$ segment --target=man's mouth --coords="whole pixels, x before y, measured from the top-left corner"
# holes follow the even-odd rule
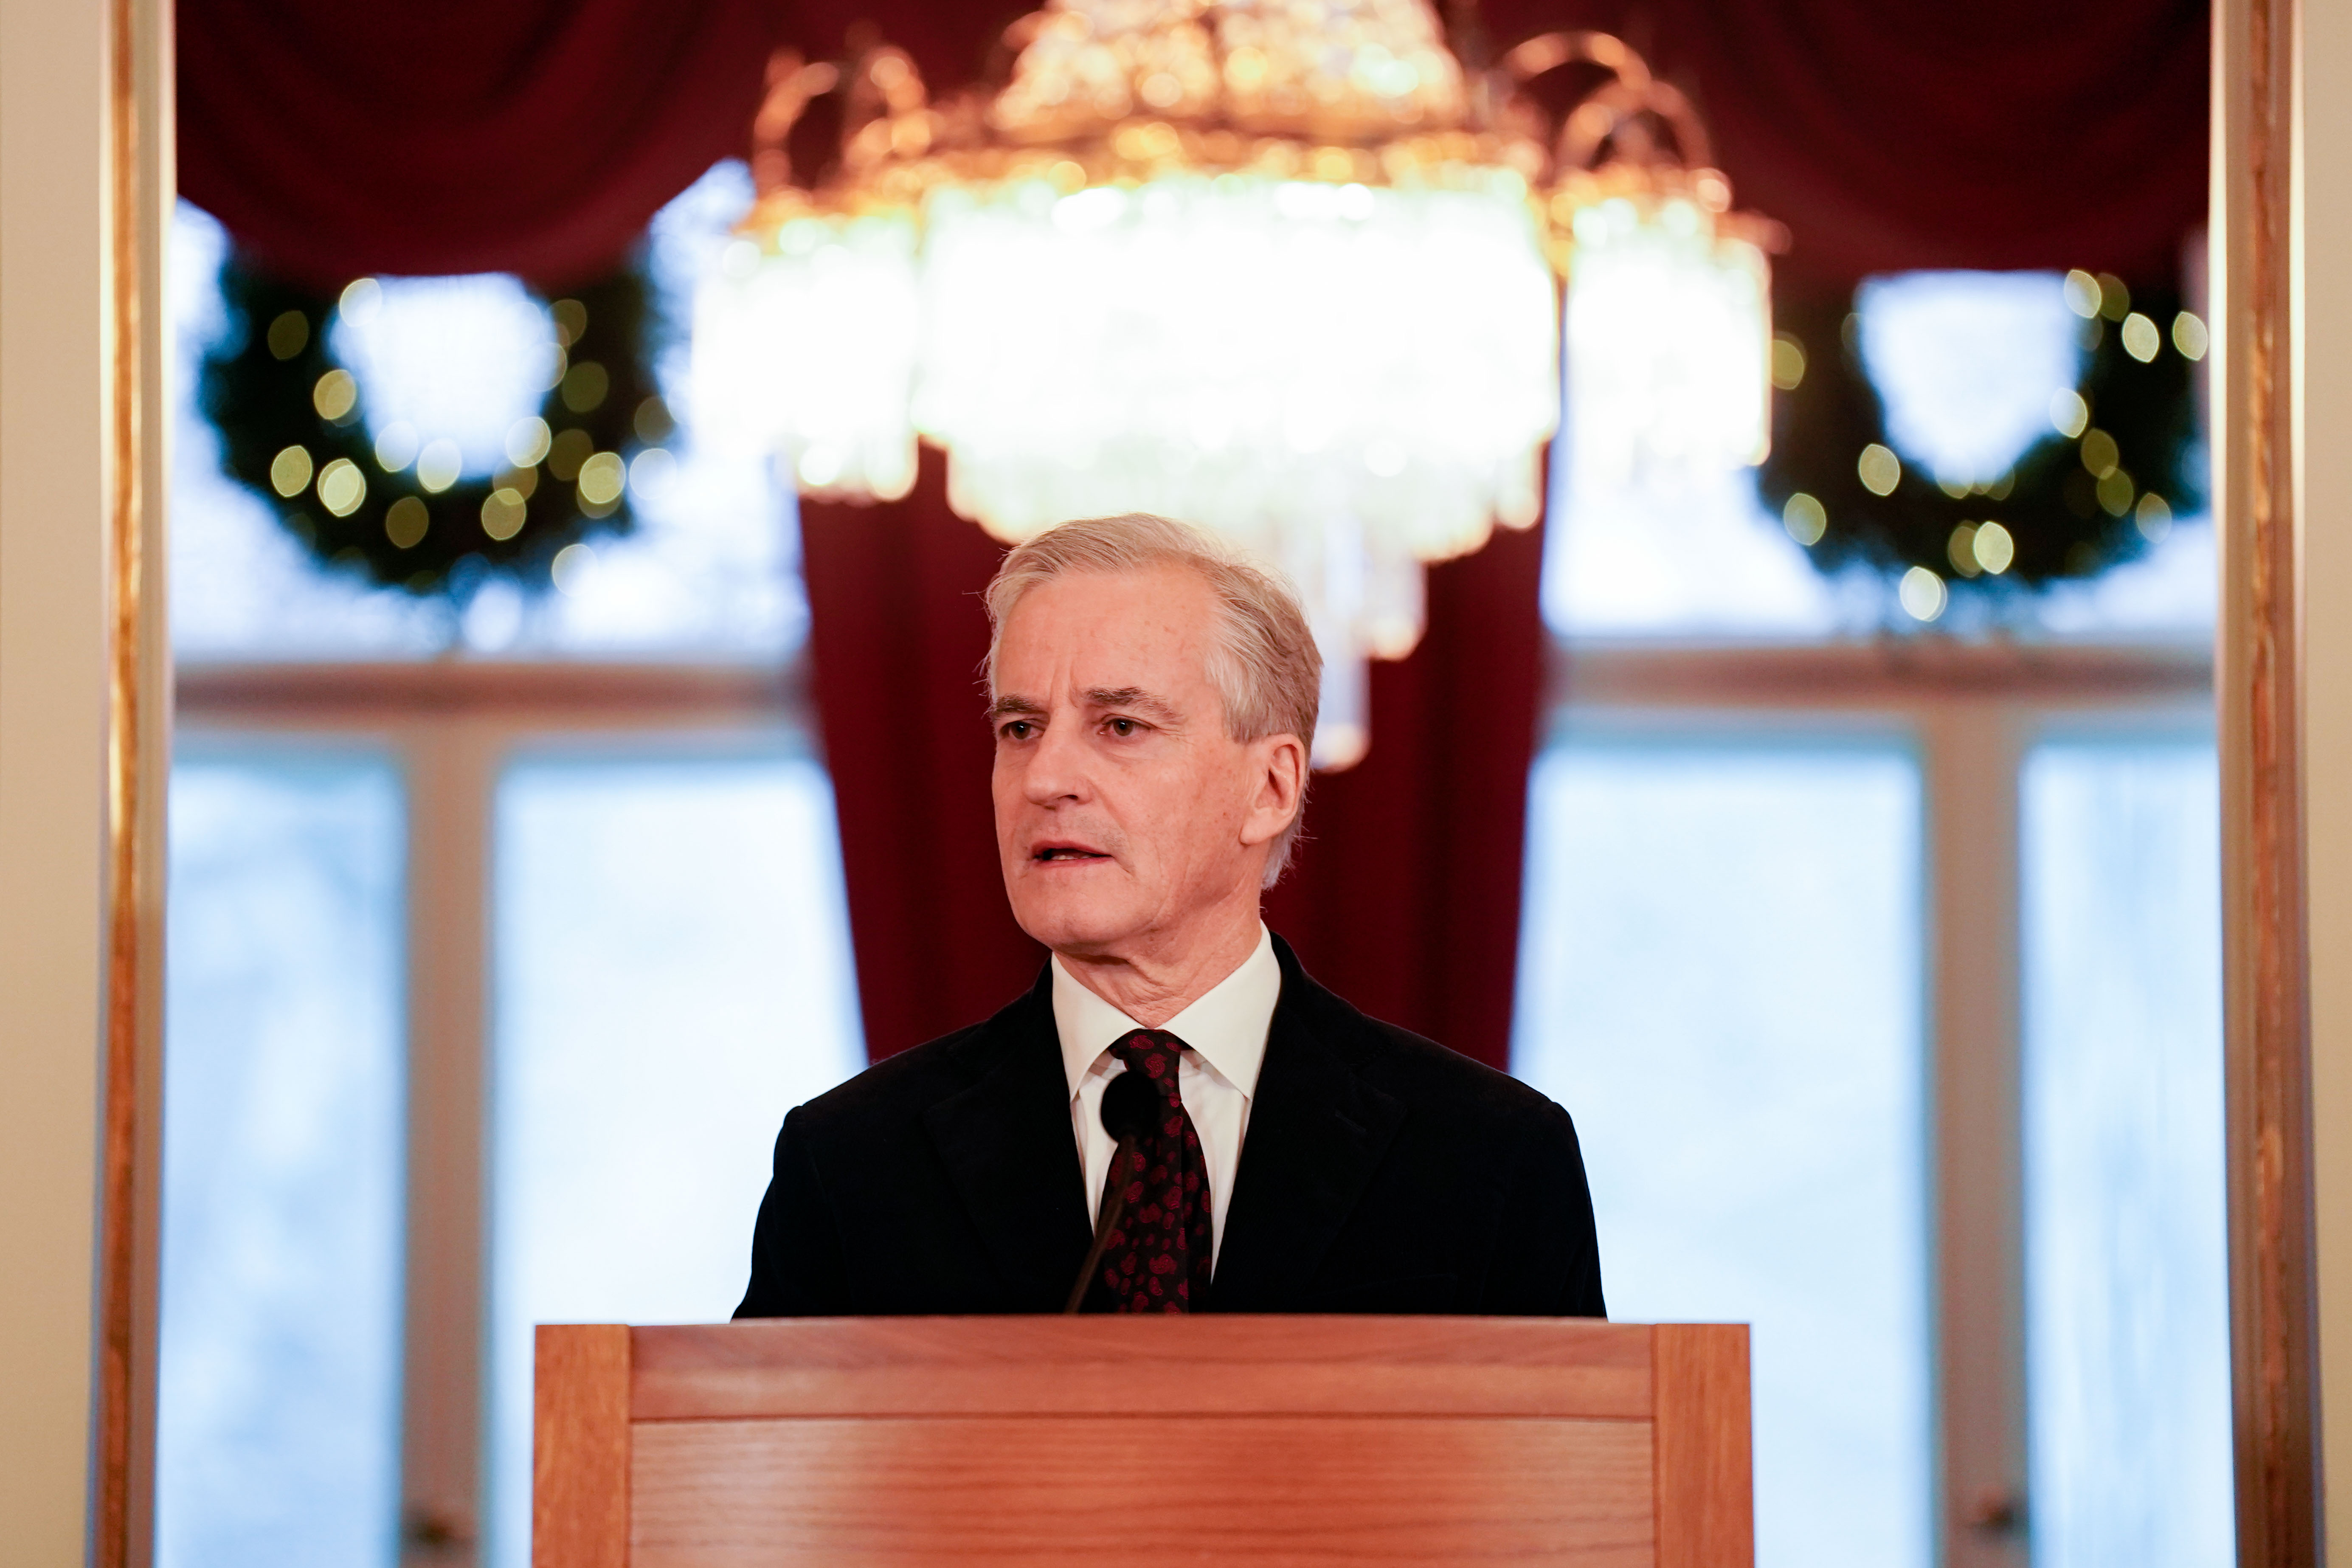
[[[1033,861],[1050,863],[1064,863],[1108,860],[1109,857],[1087,846],[1069,843],[1045,843],[1033,847],[1032,857]]]

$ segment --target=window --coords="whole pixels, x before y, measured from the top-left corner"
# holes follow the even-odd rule
[[[1557,636],[1574,640],[1807,642],[1853,637],[1907,623],[1895,606],[1891,586],[1871,573],[1823,576],[1758,500],[1750,475],[1654,479],[1630,489],[1601,489],[1579,480],[1572,454],[1556,447],[1542,593],[1545,618]],[[2052,392],[2075,384],[2081,353],[2057,274],[1935,273],[1871,280],[1854,301],[1860,350],[1885,405],[1887,430],[1904,457],[1940,472],[1996,474],[2049,425]],[[2057,584],[2028,605],[2011,635],[2035,641],[2133,643],[2210,639],[2218,576],[2210,519],[2188,517],[2143,555],[2089,580]]]
[[[2218,984],[2210,743],[2194,738],[2206,697],[2211,543],[2189,520],[2149,558],[2039,602],[2036,619],[1996,636],[1892,636],[1883,584],[1821,576],[1738,479],[1626,496],[1580,491],[1562,464],[1543,588],[1562,679],[1532,786],[1517,1069],[1575,1110],[1586,1138],[1613,1307],[1622,1316],[1754,1321],[1760,1543],[1765,1568],[1942,1561],[1967,1542],[2074,1564],[2220,1561],[2230,1538],[2221,1297]],[[829,788],[791,690],[803,620],[790,504],[761,468],[697,452],[685,403],[679,487],[545,600],[485,592],[463,606],[362,589],[313,564],[215,462],[188,398],[194,354],[219,330],[216,227],[185,211],[175,237],[182,348],[173,568],[184,747],[174,781],[160,1526],[169,1563],[389,1563],[410,1548],[520,1565],[526,1550],[528,1325],[544,1318],[718,1318],[730,1309],[777,1117],[862,1061]],[[1861,300],[1862,334],[1900,440],[2011,439],[2064,356],[2034,342],[2052,280],[1892,280]],[[501,405],[494,355],[471,388],[418,388],[471,353],[536,331],[535,307],[509,283],[394,285],[385,297],[457,346],[407,364],[398,342],[349,348],[374,398]],[[746,195],[740,170],[721,169],[663,215],[650,257],[672,289]]]
[[[782,1114],[864,1063],[829,783],[809,745],[793,668],[804,629],[792,504],[761,464],[698,450],[677,341],[655,355],[664,391],[681,386],[676,479],[646,500],[635,535],[602,542],[543,599],[487,587],[463,605],[368,589],[309,559],[259,501],[217,472],[217,440],[193,404],[203,348],[222,331],[219,227],[184,206],[173,229],[177,367],[173,598],[182,747],[173,779],[159,1549],[171,1568],[259,1568],[271,1563],[528,1563],[530,1322],[535,1320],[724,1318],[745,1283],[751,1222]],[[337,344],[376,408],[456,431],[502,430],[541,395],[512,372],[546,318],[510,279],[386,280],[375,328]],[[719,242],[750,191],[740,165],[722,165],[656,219],[646,253],[656,293],[680,319],[698,250]]]
[[[2186,518],[2139,560],[2043,595],[2002,626],[1910,624],[1874,577],[1823,577],[1738,479],[1607,494],[1579,487],[1569,454],[1556,466],[1543,598],[1556,641],[1556,700],[1532,781],[1515,1068],[1577,1115],[1594,1188],[1612,1311],[1633,1317],[1752,1319],[1759,1565],[2034,1561],[2044,1568],[2230,1562],[2232,1547],[2222,1205],[2218,834],[2208,668],[2216,583],[2210,525]],[[1998,469],[2038,428],[2076,356],[2056,277],[1940,275],[1876,280],[1858,295],[1853,329],[1906,462]]]
[[[699,267],[751,199],[749,172],[734,162],[720,163],[656,217],[643,259],[653,291],[656,379],[682,425],[671,482],[631,498],[640,526],[622,540],[596,540],[560,592],[532,599],[495,580],[460,605],[369,586],[310,560],[259,500],[220,470],[220,438],[194,401],[205,351],[237,325],[228,321],[217,282],[227,237],[208,215],[182,203],[171,233],[173,327],[173,635],[177,656],[191,660],[414,660],[452,654],[500,659],[568,658],[735,661],[789,658],[805,633],[793,499],[759,458],[718,454],[695,442],[683,331]],[[334,343],[360,383],[372,420],[402,417],[448,432],[467,453],[467,472],[488,472],[508,426],[539,409],[541,390],[516,369],[536,365],[535,350],[553,341],[545,312],[511,278],[388,279],[382,307],[364,329],[339,326]]]
[[[2027,1325],[2035,1560],[2045,1568],[2178,1568],[2230,1562],[2233,1548],[2223,1148],[2217,759],[2210,739],[2076,734],[2045,738],[2025,762],[2022,795],[2025,935],[2024,1172],[2028,1271]]]
[[[783,1113],[864,1067],[829,784],[821,767],[804,755],[596,758],[531,752],[507,767],[495,803],[491,1336],[493,1563],[530,1568],[532,1324],[543,1321],[705,1321],[726,1318],[745,1287],[751,1226]]]
[[[1886,1568],[1932,1563],[1920,1016],[1919,775],[1900,742],[1795,737],[1773,746],[1571,731],[1540,757],[1532,778],[1526,921],[1514,1056],[1517,1073],[1573,1110],[1588,1160],[1611,1315],[1635,1321],[1702,1319],[1751,1322],[1759,1562]]]
[[[175,766],[170,811],[169,995],[163,1218],[157,1563],[168,1568],[215,1563],[331,1563],[387,1568],[397,1559],[404,1210],[403,784],[382,752],[244,745],[191,747]]]

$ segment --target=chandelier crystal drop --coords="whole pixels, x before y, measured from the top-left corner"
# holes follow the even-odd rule
[[[804,214],[777,225],[770,253],[747,237],[732,240],[697,294],[694,327],[694,414],[705,438],[726,449],[771,451],[803,494],[820,499],[897,500],[912,489],[918,445],[909,413],[919,315],[917,228],[908,213],[877,212],[836,221]]]
[[[1717,472],[1760,463],[1769,450],[1771,334],[1767,264],[1762,250],[1750,240],[1717,233],[1705,206],[1677,195],[1643,205],[1622,195],[1583,207],[1575,214],[1576,258],[1567,294],[1565,337],[1569,368],[1570,440],[1580,484],[1605,490],[1629,489],[1654,476]]]
[[[1495,526],[1527,527],[1540,514],[1543,450],[1559,418],[1559,280],[1592,246],[1591,310],[1639,309],[1660,265],[1710,266],[1729,188],[1712,172],[1664,171],[1724,201],[1682,211],[1653,198],[1668,184],[1598,154],[1627,147],[1650,162],[1646,101],[1619,90],[1611,125],[1572,163],[1573,113],[1551,150],[1524,82],[1571,58],[1602,61],[1618,89],[1652,85],[1629,50],[1596,34],[1533,40],[1483,77],[1464,72],[1424,0],[1055,0],[1007,31],[1017,54],[1002,89],[929,102],[908,57],[886,47],[840,67],[778,57],[754,136],[761,199],[697,301],[696,416],[723,438],[772,452],[809,496],[894,500],[912,485],[918,436],[946,452],[950,505],[1008,543],[1071,518],[1148,510],[1205,525],[1282,569],[1299,588],[1328,667],[1315,765],[1350,766],[1369,746],[1365,660],[1404,657],[1423,630],[1423,566],[1480,548]],[[1594,344],[1632,398],[1620,415],[1715,451],[1746,411],[1725,367],[1752,346],[1740,297],[1693,314],[1686,288],[1668,286],[1681,361],[1655,353],[1640,323],[1597,319],[1582,336],[1571,282],[1569,347]],[[840,96],[841,153],[828,176],[806,188],[793,183],[784,139],[812,99]],[[1623,343],[1639,341],[1648,369],[1625,370]]]

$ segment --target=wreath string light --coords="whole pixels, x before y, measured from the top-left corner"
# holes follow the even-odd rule
[[[626,533],[634,525],[629,494],[667,476],[672,421],[646,369],[646,286],[636,272],[622,272],[546,303],[555,335],[543,405],[507,432],[501,466],[489,477],[465,476],[455,442],[425,439],[403,423],[373,428],[357,380],[337,360],[331,342],[337,314],[355,315],[381,300],[380,284],[362,278],[329,295],[269,275],[232,256],[220,281],[232,326],[202,366],[202,405],[220,433],[224,469],[270,504],[280,522],[320,563],[415,595],[465,596],[493,574],[537,590],[547,585],[556,553],[590,535]]]
[[[2095,575],[2161,540],[2176,515],[2202,509],[2205,486],[2197,438],[2194,364],[2208,349],[2207,328],[2169,292],[2132,293],[2118,278],[2074,271],[2066,278],[2067,301],[2080,320],[2085,367],[2077,386],[2053,398],[2049,430],[1992,481],[1948,485],[1898,455],[1885,431],[1884,405],[1861,361],[1857,318],[1844,302],[1783,305],[1774,348],[1775,425],[1771,453],[1759,474],[1759,493],[1821,570],[1833,574],[1858,563],[1899,576],[1901,602],[1917,619],[1935,619],[1951,592],[2000,594]]]

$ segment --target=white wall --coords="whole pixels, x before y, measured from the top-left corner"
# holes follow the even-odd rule
[[[2322,0],[2302,4],[2296,253],[2297,373],[2301,383],[2297,506],[2305,592],[2304,708],[2314,1071],[2313,1098],[2324,1444],[2328,1479],[2326,1510],[2330,1562],[2352,1565],[2352,7]]]
[[[84,1560],[89,1528],[100,1056],[105,706],[104,561],[107,469],[105,142],[107,10],[101,0],[0,0],[0,1564],[68,1564]]]

